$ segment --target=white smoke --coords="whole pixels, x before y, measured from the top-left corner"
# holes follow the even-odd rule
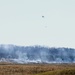
[[[70,48],[53,48],[39,47],[40,46],[34,47],[35,46],[31,47],[32,46],[26,47],[22,47],[11,45],[0,45],[0,62],[3,61],[7,61],[8,60],[12,62],[21,63],[75,63],[75,49],[70,49],[72,48],[68,49]]]

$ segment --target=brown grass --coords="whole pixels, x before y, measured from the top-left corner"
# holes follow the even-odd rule
[[[18,64],[4,64],[6,63],[2,64],[1,62],[0,67],[0,75],[34,75],[35,74],[48,72],[53,71],[59,70],[70,69],[68,68],[72,69],[75,68],[75,64],[22,64],[24,65]]]

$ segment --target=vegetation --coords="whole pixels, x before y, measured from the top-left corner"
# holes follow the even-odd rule
[[[65,69],[63,70],[51,71],[43,73],[35,74],[36,75],[75,75],[75,69],[67,69],[69,70]]]
[[[0,64],[0,75],[75,75],[75,64],[10,64],[12,63],[9,64],[5,63],[7,64],[3,63],[5,64]]]

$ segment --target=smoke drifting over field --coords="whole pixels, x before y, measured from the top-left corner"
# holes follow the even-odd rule
[[[21,63],[75,63],[75,49],[69,48],[50,48],[38,46],[25,46],[27,47],[22,46],[8,45],[0,45],[0,62],[6,62]]]

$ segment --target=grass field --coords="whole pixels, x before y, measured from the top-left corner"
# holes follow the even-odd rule
[[[1,63],[0,66],[0,75],[75,75],[75,64],[21,64],[23,65],[19,64],[6,64],[8,63],[4,64],[6,63]]]

